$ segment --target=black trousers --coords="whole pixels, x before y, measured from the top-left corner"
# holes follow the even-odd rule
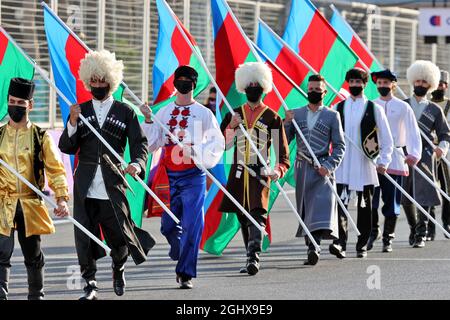
[[[24,218],[21,205],[19,200],[16,208],[15,221],[19,242],[24,258],[24,262],[27,267],[39,269],[45,265],[44,255],[41,249],[41,237],[38,235],[33,235],[29,237],[26,237]],[[10,262],[14,249],[14,228],[9,236],[0,235],[0,266],[10,268],[11,266]]]
[[[358,238],[356,246],[356,251],[367,251],[367,244],[372,228],[372,198],[374,191],[374,185],[366,185],[362,192],[357,192],[357,227],[361,234]],[[333,241],[334,244],[340,245],[345,252],[348,238],[348,223],[347,218],[341,207],[338,205],[338,217],[339,239]],[[343,188],[348,187],[341,184],[337,184],[337,190],[338,194],[342,194]],[[362,198],[364,197],[365,206],[361,208]]]
[[[16,208],[15,219],[16,228],[18,235],[19,243],[21,247],[24,258],[25,265],[27,269],[29,292],[29,299],[32,297],[43,297],[43,267],[45,263],[44,255],[41,249],[41,239],[39,235],[34,235],[26,238],[25,223],[21,205],[19,200]],[[11,263],[11,257],[14,250],[14,229],[12,229],[10,236],[0,235],[0,299],[6,299],[8,294],[8,286]]]
[[[247,251],[247,255],[248,259],[254,261],[259,262],[259,254],[261,253],[262,249],[263,233],[242,213],[238,213],[237,216],[241,226],[241,230],[245,246]],[[263,209],[254,209],[249,212],[252,217],[258,222],[258,224],[265,228],[267,221],[267,212]]]
[[[100,227],[103,235],[108,245],[111,249],[111,255],[113,262],[113,270],[121,270],[125,265],[129,252],[124,237],[122,228],[116,216],[112,206],[109,200],[105,200],[86,198],[85,203],[86,212],[90,218],[92,225]],[[88,256],[88,264],[80,266],[81,271],[81,275],[88,283],[93,280],[95,280],[95,276],[97,269],[95,260],[92,256]]]

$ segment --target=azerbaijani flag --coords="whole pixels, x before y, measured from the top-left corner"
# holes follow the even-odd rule
[[[341,88],[345,80],[345,75],[348,70],[354,67],[358,59],[357,55],[352,51],[323,16],[309,0],[296,0],[292,2],[290,13],[283,38],[288,45],[311,65],[313,69],[317,71],[337,90]],[[328,93],[323,102],[328,105],[334,100],[335,94],[329,89]],[[306,89],[305,82],[301,84],[302,89]]]
[[[235,71],[240,64],[262,60],[266,62],[272,71],[274,82],[283,98],[288,102],[288,108],[297,107],[305,104],[306,99],[297,90],[293,90],[293,86],[291,82],[270,59],[257,51],[253,51],[246,39],[246,35],[242,33],[240,28],[233,18],[233,14],[225,0],[211,0],[211,4],[213,19],[213,29],[215,52],[216,74],[216,80],[225,97],[234,109],[246,102],[246,96],[236,91],[235,78]],[[212,189],[207,197],[206,205],[205,227],[201,243],[201,249],[213,254],[221,254],[240,228],[239,223],[234,213],[225,213],[217,210],[224,195],[217,189]],[[232,163],[234,148],[225,151],[223,165],[216,167],[216,174],[222,179],[224,186],[230,169],[229,163]],[[284,110],[274,91],[264,97],[264,102],[275,111],[284,114]],[[272,206],[278,194],[278,190],[270,193],[269,210]],[[264,249],[268,247],[270,241],[270,222],[268,221],[266,229],[269,235],[264,242]],[[228,109],[222,105],[221,112],[216,112],[220,117],[228,114]],[[281,185],[291,176],[287,175],[280,181]],[[271,159],[276,159],[273,153]]]
[[[81,61],[89,50],[86,45],[82,42],[46,4],[43,4],[44,8],[44,26],[46,34],[53,73],[56,85],[72,104],[85,102],[92,99],[91,93],[87,91],[79,77],[78,72]],[[131,192],[127,190],[127,197],[131,212],[132,218],[138,227],[142,225],[142,215],[145,195],[147,191],[135,180],[127,175],[127,179],[131,187],[135,192],[135,197]],[[67,122],[70,110],[70,106],[65,103],[63,99],[59,97],[59,103],[64,124]],[[116,100],[121,101],[124,89],[122,84],[113,95]],[[144,118],[138,108],[127,101],[123,101],[128,103],[134,110],[142,123]],[[125,152],[124,159],[127,163],[130,162],[128,143]]]
[[[200,51],[195,40],[171,9],[165,0],[156,0],[157,7],[159,18],[159,29],[157,46],[155,60],[153,67],[153,92],[154,98],[152,107],[152,111],[156,113],[168,104],[176,99],[175,90],[173,83],[175,70],[180,66],[185,65],[189,65],[195,69],[198,73],[197,85],[194,91],[194,97],[201,93],[209,84],[209,78],[191,47],[177,26],[177,24],[181,27],[184,33],[197,53],[201,55]],[[159,165],[162,154],[161,149],[152,154],[152,160],[148,182],[151,185],[154,181]],[[155,203],[152,212],[149,211],[148,217],[159,216],[162,211],[161,207]],[[167,199],[161,194],[161,198],[168,207]],[[147,204],[149,195],[147,195],[145,203]]]
[[[382,66],[378,64],[376,60],[375,60],[367,47],[357,35],[351,27],[339,13],[336,9],[333,9],[333,14],[330,21],[331,25],[341,37],[346,44],[356,53],[359,58],[359,60],[356,65],[356,66],[364,69],[369,68],[370,72],[374,72],[382,70]],[[369,83],[365,90],[366,96],[370,99],[376,99],[379,95],[375,84],[369,78]]]
[[[89,50],[72,32],[48,6],[44,5],[44,27],[46,35],[52,68],[53,73],[56,85],[61,91],[73,104],[80,103],[93,99],[91,93],[87,91],[79,77],[78,73],[80,65],[80,61],[85,57]],[[61,109],[62,118],[65,126],[70,112],[70,106],[60,97],[57,98]],[[114,94],[115,99],[121,101],[124,87],[120,86]]]
[[[34,67],[23,55],[16,47],[14,43],[8,39],[6,32],[3,28],[0,27],[0,98],[0,121],[4,118],[7,113],[8,107],[8,92],[11,78],[20,77],[25,79],[32,80],[34,76]]]
[[[200,55],[200,51],[195,40],[176,16],[172,15],[168,6],[165,0],[156,0],[157,7],[159,18],[159,29],[155,60],[153,68],[153,94],[154,98],[152,107],[153,112],[157,112],[160,108],[175,100],[173,80],[175,70],[182,65],[189,65],[195,69],[199,74],[196,87],[194,91],[194,97],[201,93],[209,84],[209,78],[198,59],[177,27],[177,22],[181,27],[189,40]]]
[[[307,87],[308,77],[310,73],[308,68],[302,63],[290,47],[289,47],[279,38],[275,34],[269,26],[260,21],[258,26],[257,43],[258,48],[280,69],[298,86],[303,88]],[[289,105],[295,102],[298,107],[308,104],[307,100],[301,101],[305,104],[299,104],[297,96],[292,103],[288,98],[285,102]],[[291,87],[292,92],[299,92],[296,90]]]

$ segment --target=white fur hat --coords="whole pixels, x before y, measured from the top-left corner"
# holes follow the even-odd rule
[[[86,89],[90,91],[91,87],[89,83],[91,78],[94,76],[105,79],[105,81],[109,84],[110,88],[109,95],[116,91],[123,79],[123,72],[124,66],[122,60],[116,60],[115,54],[105,50],[100,51],[92,51],[86,54],[80,63],[79,76]]]
[[[430,61],[424,60],[416,60],[407,70],[407,79],[409,84],[413,86],[416,80],[424,80],[428,82],[431,86],[429,92],[433,91],[437,88],[439,84],[440,74],[440,70],[435,64]]]
[[[245,89],[252,83],[259,83],[263,89],[263,93],[269,93],[272,89],[272,85],[273,81],[271,69],[264,63],[260,62],[247,62],[239,66],[235,73],[235,77],[236,85],[238,92],[245,93]]]

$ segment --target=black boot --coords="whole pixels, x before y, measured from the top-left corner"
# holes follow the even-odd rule
[[[124,265],[119,268],[113,266],[113,287],[114,291],[117,296],[121,296],[125,293],[125,289],[126,283],[124,275],[125,266]]]
[[[436,232],[436,228],[434,223],[432,221],[428,221],[426,239],[426,241],[434,241]],[[435,218],[435,207],[431,207],[430,211],[430,215],[434,218]]]
[[[373,244],[376,240],[380,240],[381,238],[381,231],[379,227],[378,220],[378,208],[372,208],[372,228],[367,245],[367,251],[369,251],[373,248]]]
[[[392,241],[395,237],[395,229],[397,218],[397,216],[388,216],[390,217],[385,217],[384,225],[383,238],[382,237],[383,247],[382,252],[392,252]]]
[[[418,215],[418,222],[416,226],[416,230],[415,240],[413,246],[415,248],[421,248],[425,247],[426,236],[428,223],[428,218],[424,214],[420,212]],[[429,208],[428,207],[424,207],[424,211],[425,210],[429,212]]]
[[[90,280],[84,288],[84,294],[78,299],[81,300],[96,300],[98,299],[97,295],[98,291],[97,282],[94,280]]]
[[[44,284],[44,268],[42,267],[36,268],[38,267],[32,266],[26,266],[28,277],[28,285],[29,291],[28,296],[28,300],[43,300],[44,298],[44,292],[43,288]]]
[[[259,255],[261,253],[262,247],[263,234],[255,225],[251,224],[249,227],[249,238],[247,254],[248,258],[247,267],[247,271],[249,275],[254,275],[258,273],[260,267],[259,260],[260,262]]]
[[[245,247],[246,251],[247,253],[248,251],[248,247],[249,231],[249,227],[247,226],[245,227],[241,225],[241,231]],[[248,259],[246,265],[239,270],[239,273],[248,273],[247,269]]]
[[[319,250],[317,250],[312,242],[308,237],[305,237],[307,241],[308,250],[307,253],[307,259],[308,260],[304,261],[304,265],[316,265],[318,262],[320,258],[320,244],[322,240],[322,230],[312,231],[311,233],[315,241],[319,247]]]
[[[0,300],[8,300],[8,284],[9,280],[10,268],[2,265],[0,265]]]
[[[409,243],[412,246],[414,244],[415,240],[416,231],[415,231],[417,223],[417,214],[414,206],[412,205],[404,205],[403,208],[410,228]]]

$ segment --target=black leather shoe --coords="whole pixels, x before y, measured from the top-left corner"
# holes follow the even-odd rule
[[[192,278],[188,276],[184,275],[177,275],[177,282],[181,283],[180,284],[180,289],[192,289],[193,287],[193,285]]]
[[[120,268],[118,271],[117,269],[113,270],[113,287],[114,291],[117,296],[121,296],[125,293],[125,289],[126,283],[124,275],[124,267],[122,267],[120,271]]]
[[[383,244],[382,252],[388,253],[393,251],[392,246],[390,243],[388,244]]]
[[[414,245],[415,239],[415,231],[413,230],[410,231],[409,239],[409,243],[412,247]]]
[[[318,263],[320,254],[315,250],[308,250],[307,260],[307,264],[304,265],[316,265]]]
[[[381,239],[381,230],[378,228],[376,232],[372,231],[369,238],[367,245],[367,250],[370,251],[373,247],[374,242]]]
[[[346,253],[345,252],[340,245],[334,244],[330,244],[329,247],[329,252],[333,255],[340,259],[344,259],[346,257]]]
[[[367,256],[367,251],[357,251],[357,258],[366,258]]]
[[[418,238],[420,239],[416,239],[413,245],[413,248],[421,248],[425,247],[425,242],[423,238]]]
[[[256,275],[258,273],[259,269],[259,263],[256,261],[250,261],[247,265],[247,273],[250,275]]]
[[[185,281],[181,281],[180,289],[191,289],[193,288],[193,284],[192,280],[187,280]]]
[[[246,266],[242,268],[239,270],[239,273],[245,274],[243,273],[248,273],[247,267]]]
[[[98,299],[97,295],[98,291],[98,287],[97,286],[96,281],[90,281],[88,285],[84,287],[84,295],[79,298],[79,300],[96,300]]]

